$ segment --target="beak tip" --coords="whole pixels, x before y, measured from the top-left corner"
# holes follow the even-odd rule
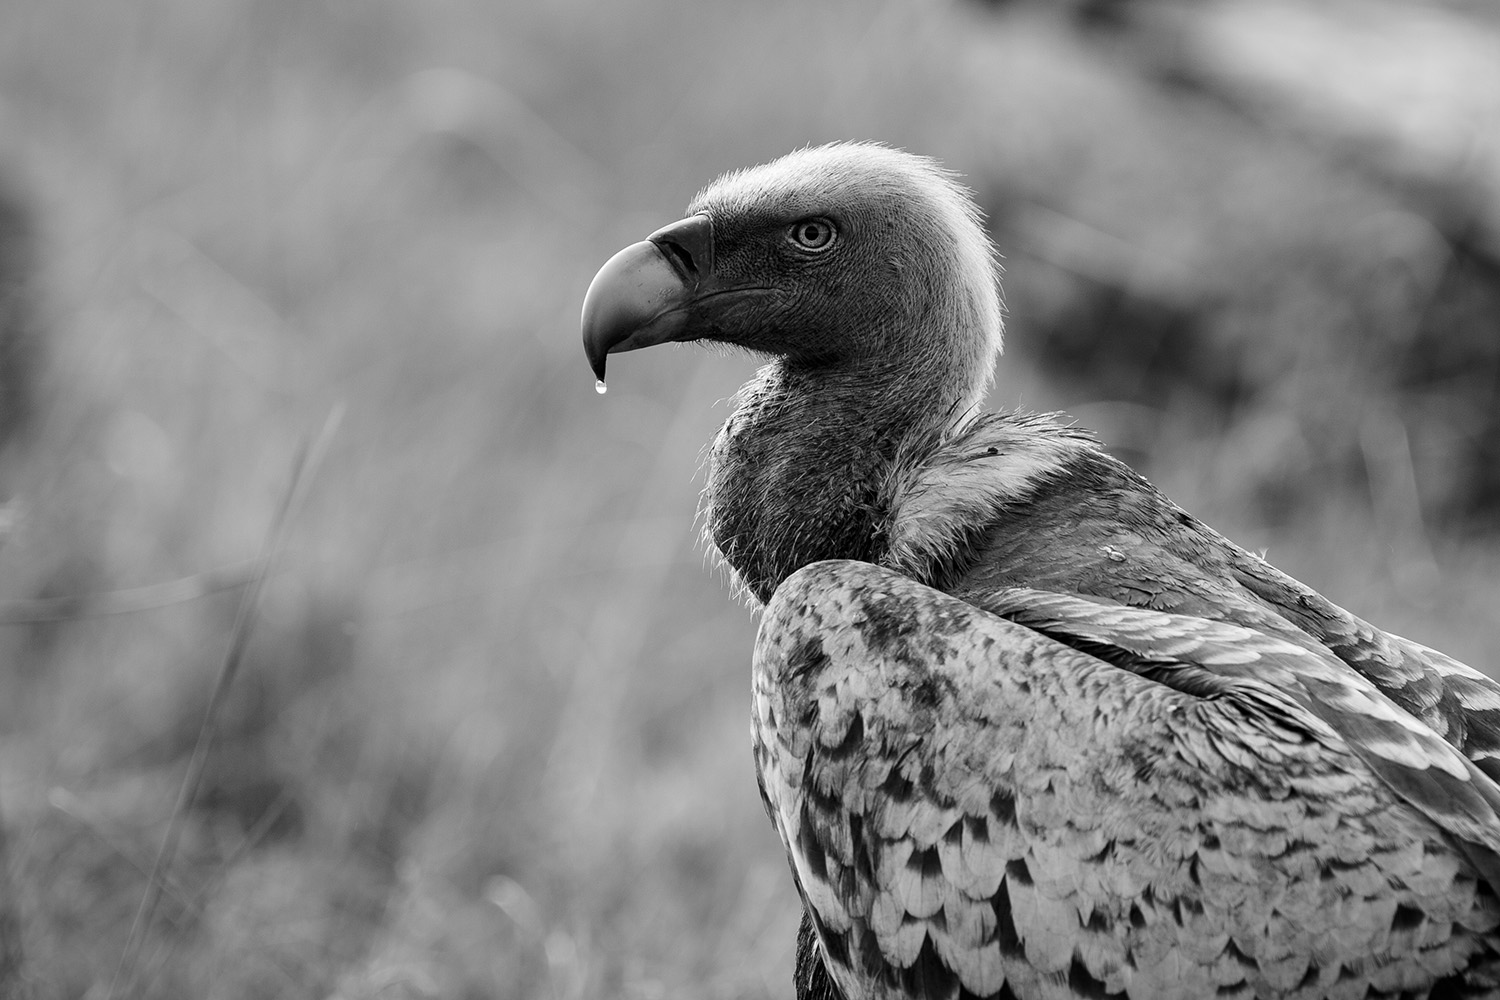
[[[581,317],[581,331],[586,357],[600,385],[604,384],[607,354],[653,345],[672,336],[681,328],[681,314],[666,315],[689,298],[691,292],[661,246],[648,240],[626,247],[607,261],[593,279],[585,295]]]

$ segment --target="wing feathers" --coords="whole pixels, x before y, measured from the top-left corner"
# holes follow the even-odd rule
[[[1442,653],[1402,637],[1387,634],[1328,601],[1324,597],[1263,561],[1224,542],[1234,557],[1233,573],[1242,585],[1366,677],[1387,696],[1475,760],[1500,758],[1500,682]]]
[[[988,592],[1018,585],[1099,597],[1113,603],[1235,623],[1313,644],[1327,650],[1436,735],[1455,746],[1487,774],[1500,780],[1500,682],[1432,649],[1376,629],[1189,516],[1128,467],[1102,452],[1091,439],[1047,416],[990,413],[968,421],[944,439],[917,442],[892,474],[889,523],[882,528],[891,545],[882,562],[913,578],[936,584],[984,607]],[[1166,636],[1160,637],[1164,656],[1208,657],[1203,667],[1234,667],[1247,654],[1236,645],[1176,652]]]
[[[1487,937],[1500,921],[1495,895],[1445,828],[1375,773],[1337,728],[1310,712],[1299,697],[1235,673],[1263,670],[1296,684],[1323,677],[1312,653],[1291,642],[1234,631],[1195,632],[1186,620],[1055,597],[1013,594],[1013,614],[1124,653],[1112,663],[866,563],[817,563],[790,577],[767,607],[756,650],[756,740],[763,790],[819,929],[829,972],[847,997],[956,995],[1187,997],[1284,993],[1316,983],[1348,985],[1356,997],[1379,982],[1431,983],[1479,961],[1500,963]],[[1212,682],[1193,694],[1131,670],[1169,648]],[[1357,689],[1344,709],[1399,737],[1414,731],[1364,704]],[[1409,781],[1436,775],[1459,789],[1473,785],[1438,766],[1401,768]]]
[[[1018,588],[987,596],[986,608],[1065,642],[1084,640],[1094,649],[1109,645],[1127,655],[1115,659],[1140,673],[1191,693],[1212,697],[1229,697],[1248,710],[1279,714],[1281,725],[1296,725],[1318,742],[1329,743],[1329,728],[1409,802],[1445,828],[1493,853],[1500,852],[1500,789],[1450,744],[1383,695],[1371,681],[1349,669],[1333,654],[1312,643],[1302,645],[1234,625]],[[1219,751],[1244,766],[1275,753],[1275,743],[1265,744],[1253,730],[1243,730],[1235,742],[1221,745]],[[1225,658],[1215,654],[1230,648],[1238,655]],[[1175,667],[1163,661],[1188,661]]]

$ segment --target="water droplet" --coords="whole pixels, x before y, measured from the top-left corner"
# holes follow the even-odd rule
[[[596,393],[602,395],[607,392],[607,386],[604,380],[596,380],[595,387]]]

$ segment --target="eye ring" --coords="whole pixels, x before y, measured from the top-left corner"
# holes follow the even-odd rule
[[[800,250],[811,253],[821,253],[833,246],[837,238],[837,229],[829,218],[814,217],[799,220],[788,229],[787,239]]]

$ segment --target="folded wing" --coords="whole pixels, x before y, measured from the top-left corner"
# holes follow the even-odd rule
[[[1481,872],[1494,825],[1486,779],[1437,735],[1309,649],[1234,626],[1022,590],[1009,591],[1001,614],[991,614],[871,564],[824,561],[793,574],[768,606],[755,653],[756,752],[763,793],[792,863],[833,979],[847,996],[1255,996],[1419,990],[1443,983],[1462,997],[1495,989],[1497,897]]]

